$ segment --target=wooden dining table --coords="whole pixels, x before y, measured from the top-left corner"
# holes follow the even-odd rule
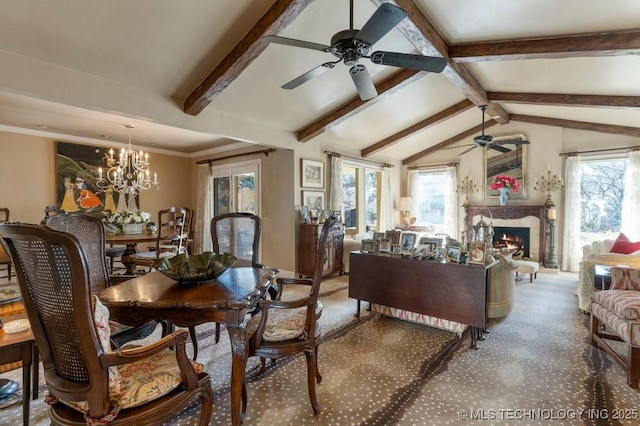
[[[157,232],[142,231],[144,232],[137,234],[106,234],[106,244],[125,245],[125,250],[121,257],[121,263],[125,266],[127,275],[133,275],[135,272],[135,263],[129,262],[127,257],[138,252],[137,244],[147,242],[155,242],[158,236]]]
[[[274,269],[247,267],[232,267],[225,270],[217,279],[195,284],[180,283],[157,271],[140,276],[103,290],[98,296],[105,306],[109,307],[111,320],[133,326],[140,325],[152,320],[156,321],[169,320],[175,325],[183,327],[195,326],[207,322],[219,322],[226,326],[230,340],[232,356],[231,379],[231,408],[233,425],[240,425],[244,417],[244,408],[242,402],[242,392],[248,355],[248,337],[246,333],[246,315],[256,308],[258,301],[265,296],[278,271]]]
[[[23,393],[22,397],[23,409],[23,425],[29,426],[30,399],[38,399],[39,363],[39,355],[31,329],[12,334],[6,333],[0,327],[0,366],[5,367],[12,367],[12,363],[17,363],[21,362],[22,371],[23,375],[22,379]],[[0,320],[5,324],[10,321],[18,319],[23,319],[27,317],[22,299],[8,303],[0,303]]]

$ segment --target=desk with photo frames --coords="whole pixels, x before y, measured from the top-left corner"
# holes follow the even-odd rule
[[[360,313],[360,300],[368,301],[372,304],[417,314],[470,326],[471,330],[471,348],[478,349],[477,340],[484,340],[487,323],[488,270],[498,263],[496,262],[487,265],[444,263],[433,261],[411,259],[389,254],[350,252],[349,297],[357,300],[357,317]]]

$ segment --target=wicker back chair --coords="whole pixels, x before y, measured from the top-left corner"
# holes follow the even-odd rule
[[[0,243],[0,265],[6,265],[7,271],[7,276],[8,280],[11,280],[12,274],[12,266],[11,261],[8,254]],[[0,223],[7,222],[9,221],[9,208],[0,208]]]
[[[207,425],[212,411],[213,396],[209,376],[205,373],[197,373],[186,354],[185,345],[188,333],[184,331],[177,331],[150,345],[111,352],[105,345],[105,321],[98,323],[99,312],[108,320],[108,314],[98,310],[100,300],[91,296],[88,262],[81,245],[73,235],[34,225],[4,224],[0,226],[0,234],[4,239],[13,260],[31,327],[42,359],[51,405],[49,413],[52,425],[83,425],[90,421],[109,421],[114,426],[122,424],[139,425],[161,424],[169,420],[182,409],[199,399],[201,403],[200,425]],[[178,371],[163,368],[165,381],[169,375],[179,384],[176,388],[168,388],[135,404],[123,399],[124,388],[130,387],[131,382],[120,389],[120,365],[134,372],[142,367],[131,365],[139,362],[155,363],[158,357],[169,360]],[[134,394],[141,397],[145,392],[139,391]],[[152,378],[146,373],[144,380]]]
[[[78,240],[87,259],[87,268],[89,273],[90,293],[96,295],[110,285],[110,279],[107,270],[105,251],[105,231],[102,221],[96,217],[81,213],[61,213],[45,217],[44,224],[52,229],[73,234]],[[111,338],[113,345],[117,348],[129,341],[146,337],[155,330],[157,323],[153,321],[139,326],[133,327],[111,322]],[[163,322],[163,336],[168,334],[169,325]]]

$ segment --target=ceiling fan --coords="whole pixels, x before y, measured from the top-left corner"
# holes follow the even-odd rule
[[[505,144],[516,145],[529,144],[530,142],[525,139],[524,135],[510,135],[495,137],[489,135],[485,135],[485,124],[484,115],[488,105],[483,105],[479,108],[482,110],[482,131],[480,135],[474,137],[474,144],[464,145],[462,146],[473,146],[458,155],[462,155],[478,147],[487,147],[503,153],[509,152],[512,150],[501,145]]]
[[[264,37],[268,42],[332,53],[338,60],[324,63],[312,69],[283,85],[283,89],[293,89],[332,68],[340,62],[351,67],[349,71],[361,99],[368,100],[376,97],[378,93],[365,66],[359,63],[360,58],[367,58],[376,64],[393,66],[430,72],[439,73],[443,71],[447,63],[444,58],[382,51],[375,51],[370,54],[373,45],[391,30],[408,15],[403,9],[389,3],[382,3],[360,30],[353,29],[353,0],[350,0],[350,29],[341,31],[333,35],[330,46],[306,41],[270,35]]]

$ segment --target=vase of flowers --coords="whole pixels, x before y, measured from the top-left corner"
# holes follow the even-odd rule
[[[142,233],[144,226],[150,221],[151,217],[150,213],[137,211],[121,211],[108,216],[105,221],[108,223],[117,225],[123,234],[137,234]]]
[[[509,192],[517,193],[519,191],[520,185],[519,181],[515,177],[506,175],[497,175],[493,177],[492,183],[490,185],[490,189],[499,191],[499,197],[500,205],[506,205],[508,198]]]

